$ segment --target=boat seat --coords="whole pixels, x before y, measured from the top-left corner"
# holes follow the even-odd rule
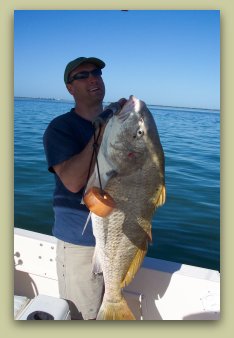
[[[26,306],[26,305],[32,300],[24,296],[14,295],[14,319],[16,319]]]

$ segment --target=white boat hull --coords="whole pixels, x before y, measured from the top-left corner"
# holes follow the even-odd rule
[[[220,275],[218,271],[177,263],[146,257],[142,266],[129,286],[124,289],[125,296],[130,307],[138,320],[218,320],[220,313]],[[58,283],[56,269],[56,245],[57,241],[54,237],[17,228],[15,228],[14,233],[15,284],[14,294],[26,297],[32,299],[38,295],[46,295],[52,297],[59,298]]]

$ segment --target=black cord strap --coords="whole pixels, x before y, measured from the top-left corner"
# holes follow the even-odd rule
[[[93,125],[93,135],[94,141],[93,146],[93,150],[89,167],[86,183],[84,187],[83,193],[83,197],[84,197],[84,193],[86,189],[88,181],[90,177],[91,169],[94,155],[95,155],[95,159],[97,166],[98,176],[101,193],[101,194],[105,194],[102,188],[100,173],[98,161],[98,144],[97,142],[100,135],[102,126],[114,115],[118,113],[121,108],[121,106],[119,102],[115,102],[110,104],[105,111],[104,111],[94,120]],[[99,128],[99,133],[98,131],[97,139],[95,133],[98,128]]]
[[[99,182],[101,193],[102,194],[104,194],[104,192],[102,188],[102,185],[101,180],[99,167],[98,160],[98,140],[100,136],[101,130],[101,128],[99,128],[99,131],[96,139],[96,129],[97,128],[93,127],[93,140],[94,138],[93,149],[92,154],[89,166],[88,173],[85,185],[83,191],[83,196],[81,197],[84,197],[85,192],[88,182],[88,181],[90,177],[91,169],[94,156],[95,154],[95,160],[97,165],[98,175]]]
[[[97,167],[98,175],[99,182],[101,193],[102,194],[104,194],[104,192],[102,188],[102,185],[101,180],[99,167],[98,160],[98,144],[97,142],[101,132],[101,128],[99,128],[99,132],[96,140],[95,129],[94,131],[94,135],[93,133],[94,138],[94,142],[93,146],[95,157]]]

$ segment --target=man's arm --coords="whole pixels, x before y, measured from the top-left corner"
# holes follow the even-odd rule
[[[94,141],[93,136],[87,145],[82,152],[78,154],[63,162],[53,166],[55,173],[57,174],[64,185],[68,190],[75,193],[79,191],[85,186],[90,165],[90,163],[93,151],[93,145]],[[121,109],[127,100],[125,98],[121,98],[117,103],[113,103],[109,105],[109,109],[113,109],[113,107],[117,109]],[[98,146],[100,146],[105,128],[104,124],[101,128],[100,135],[98,139]],[[91,175],[93,171],[95,162],[93,157],[90,174]],[[97,136],[99,133],[99,129],[95,131]]]
[[[67,160],[54,166],[53,167],[54,171],[59,177],[62,182],[67,189],[72,192],[75,193],[79,191],[85,186],[90,165],[90,163],[93,151],[94,138],[92,137],[86,146],[83,151]],[[100,146],[102,138],[103,133],[105,128],[102,127],[100,135],[98,139],[98,146]],[[95,162],[93,157],[90,174],[90,176],[93,170]],[[98,130],[95,134],[98,135]]]

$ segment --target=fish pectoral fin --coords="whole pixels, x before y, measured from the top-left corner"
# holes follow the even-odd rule
[[[121,283],[121,288],[125,287],[130,284],[133,279],[135,275],[142,263],[147,251],[147,241],[145,241],[143,248],[139,249],[138,250],[125,276]]]
[[[91,217],[91,213],[90,211],[85,224],[82,232],[82,237],[84,233],[89,221]]]
[[[161,191],[156,201],[155,206],[156,207],[162,206],[165,203],[166,199],[166,189],[164,184],[161,189]]]

